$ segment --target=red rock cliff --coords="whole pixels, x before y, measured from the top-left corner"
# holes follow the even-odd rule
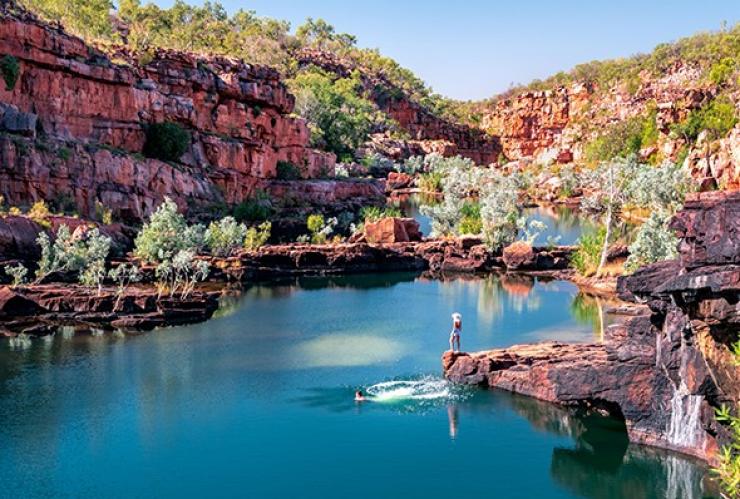
[[[271,191],[278,161],[285,161],[298,165],[304,178],[333,175],[335,156],[308,148],[309,132],[305,121],[290,115],[295,101],[274,70],[223,57],[204,58],[178,52],[160,51],[144,66],[123,52],[115,61],[58,27],[42,23],[32,15],[5,3],[0,25],[0,54],[17,57],[21,73],[12,91],[0,85],[0,193],[9,204],[26,205],[38,199],[72,198],[82,216],[93,214],[96,200],[101,202],[124,219],[139,220],[167,195],[175,199],[181,207],[239,202],[259,188]],[[144,158],[140,153],[146,140],[145,128],[150,123],[176,121],[191,133],[189,148],[177,164]],[[352,197],[363,195],[344,187],[339,191]],[[299,182],[292,187],[304,191]]]

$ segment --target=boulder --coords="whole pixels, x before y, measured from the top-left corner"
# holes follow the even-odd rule
[[[523,241],[517,241],[504,248],[503,253],[503,260],[508,270],[518,270],[535,268],[537,263],[536,255],[531,245]]]
[[[373,222],[369,222],[365,223],[365,235],[368,242],[372,244],[384,244],[415,241],[420,241],[422,237],[419,224],[416,220],[409,218],[386,217]]]

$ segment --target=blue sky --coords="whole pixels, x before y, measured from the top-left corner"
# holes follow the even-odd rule
[[[308,17],[324,18],[340,31],[357,35],[359,46],[377,48],[412,70],[441,94],[458,99],[482,99],[504,90],[512,83],[525,83],[594,59],[612,58],[650,51],[655,45],[700,31],[717,30],[725,20],[730,27],[740,20],[740,0],[610,1],[513,1],[501,2],[478,0],[377,0],[371,1],[307,0],[220,0],[230,12],[242,8],[255,11],[260,15],[289,20],[294,29]],[[155,0],[160,6],[170,6],[173,0]]]

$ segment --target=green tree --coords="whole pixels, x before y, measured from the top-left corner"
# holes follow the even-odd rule
[[[313,68],[301,72],[288,83],[296,98],[296,112],[308,120],[311,131],[312,144],[316,147],[322,147],[337,154],[341,158],[351,158],[355,150],[364,142],[375,125],[384,122],[383,118],[370,101],[361,96],[362,86],[359,74],[355,72],[348,78],[337,78],[319,69]]]
[[[134,254],[146,262],[155,263],[170,262],[179,251],[196,251],[203,245],[204,229],[200,224],[189,226],[184,217],[178,211],[177,205],[167,196],[164,201],[150,217],[136,237]]]
[[[20,0],[26,7],[38,13],[44,18],[51,21],[61,21],[67,29],[85,38],[98,39],[112,39],[113,31],[109,15],[114,6],[111,0]]]

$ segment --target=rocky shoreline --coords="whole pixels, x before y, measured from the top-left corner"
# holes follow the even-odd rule
[[[679,259],[651,265],[618,280],[620,298],[634,303],[629,317],[607,329],[602,344],[568,344],[551,342],[469,354],[446,353],[442,360],[445,377],[455,382],[502,389],[563,405],[594,408],[624,419],[630,441],[676,450],[713,462],[720,447],[728,437],[727,429],[716,421],[713,409],[740,401],[740,368],[732,362],[730,345],[738,339],[740,315],[740,193],[707,193],[691,196],[671,224],[681,239]]]

